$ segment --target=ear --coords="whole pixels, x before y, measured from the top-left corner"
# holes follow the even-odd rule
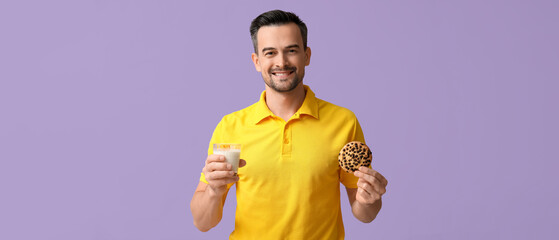
[[[255,66],[256,71],[261,72],[261,67],[260,67],[258,55],[256,53],[252,53],[251,57],[253,62]]]
[[[306,57],[305,62],[305,66],[308,66],[310,64],[311,52],[311,48],[307,46],[307,50],[306,48],[305,53]]]

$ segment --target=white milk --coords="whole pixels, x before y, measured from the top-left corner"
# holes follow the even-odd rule
[[[240,158],[240,149],[230,149],[226,150],[214,150],[213,153],[215,154],[219,154],[225,156],[226,160],[226,162],[230,163],[232,165],[232,169],[236,174],[238,171],[239,162]]]

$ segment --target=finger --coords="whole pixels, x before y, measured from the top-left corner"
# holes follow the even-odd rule
[[[371,195],[376,193],[377,195],[378,193],[374,187],[372,185],[365,181],[359,181],[357,182],[358,188],[359,188],[363,189],[367,194]]]
[[[360,188],[359,187],[356,195],[356,199],[361,203],[366,204],[371,204],[375,203],[379,198],[380,200],[380,196],[375,194],[371,194]]]
[[[373,204],[376,200],[377,198],[373,195],[369,193],[361,188],[357,188],[357,193],[355,197],[360,203],[367,204]]]
[[[239,163],[239,167],[244,167],[246,165],[246,161],[244,159],[240,159]]]
[[[206,177],[206,180],[210,181],[222,179],[229,178],[234,176],[234,172],[232,171],[215,171],[213,172],[209,172]]]
[[[361,178],[358,180],[358,184],[362,183],[360,182],[365,182],[373,188],[375,193],[377,194],[384,195],[382,194],[386,193],[386,186],[382,183],[376,178],[372,177],[373,181],[371,183],[369,180],[365,180],[365,178]],[[371,193],[373,192],[368,191]],[[368,176],[370,175],[365,175]]]
[[[368,182],[372,183],[376,181],[378,181],[374,176],[369,174],[366,172],[359,170],[357,171],[355,171],[354,174],[355,176]]]
[[[380,199],[382,195],[382,194],[373,189],[371,185],[366,186],[368,183],[364,181],[360,182],[358,182],[358,194],[360,198],[361,198],[363,203],[371,204]]]
[[[238,176],[233,177],[227,178],[226,178],[218,180],[211,181],[211,183],[209,180],[209,184],[213,187],[219,187],[224,186],[228,184],[237,182],[239,180]]]
[[[206,160],[206,164],[213,162],[225,162],[225,157],[223,155],[217,154],[211,154],[213,155],[209,155]]]
[[[388,183],[388,181],[382,174],[375,170],[372,171],[374,172],[373,175],[374,176],[378,179],[379,179],[381,183],[382,183],[386,186]]]
[[[374,189],[375,193],[378,194],[382,195],[386,193],[386,189],[385,185],[380,182],[376,179],[376,181],[374,183],[370,184]]]
[[[220,171],[224,171],[231,170],[232,168],[231,164],[230,164],[226,162],[211,162],[204,167],[204,170],[207,172]]]
[[[377,172],[373,169],[368,167],[361,166],[358,170],[362,172],[370,175],[374,175],[375,172]]]
[[[386,178],[381,174],[377,171],[373,169],[365,167],[360,167],[358,171],[367,175],[373,176],[375,178],[381,183],[385,186],[389,183],[388,182]],[[371,182],[372,182],[372,179],[368,177],[365,178]],[[357,176],[360,177],[362,176]]]
[[[230,177],[224,178],[221,180],[219,181],[224,181],[226,185],[227,184],[228,184],[236,182],[239,180],[239,176],[232,176]]]
[[[380,188],[378,189],[378,193],[379,192],[381,196],[385,194],[386,192],[386,185],[382,185],[384,186],[379,186]]]

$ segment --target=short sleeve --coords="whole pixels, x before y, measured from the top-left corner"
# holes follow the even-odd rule
[[[223,119],[222,119],[215,128],[209,143],[208,152],[207,150],[208,156],[212,154],[213,154],[213,144],[220,141],[221,140],[222,132]],[[200,182],[204,182],[204,183],[208,184],[207,180],[206,180],[204,175],[203,172],[202,172],[200,176]]]
[[[213,154],[213,145],[214,143],[218,143],[222,141],[222,139],[223,131],[222,133],[224,119],[222,117],[222,119],[218,124],[214,130],[214,131],[210,140],[207,153],[208,153],[208,156],[212,154]]]
[[[353,173],[349,173],[340,168],[340,176],[339,174],[340,181],[345,187],[350,188],[357,188],[357,182],[359,178],[354,176]],[[350,141],[359,141],[365,143],[364,135],[361,127],[357,119],[358,118],[354,118],[353,129],[352,137],[351,137]]]
[[[208,182],[205,178],[205,176],[203,172],[202,172],[200,176],[200,182],[204,182],[204,183],[208,184]]]
[[[223,131],[222,133],[224,119],[222,119],[215,128],[209,143],[208,152],[208,156],[212,154],[213,154],[213,144],[222,142]],[[207,181],[203,172],[201,172],[199,181],[208,184],[208,181]],[[234,183],[231,183],[227,185],[228,190]]]

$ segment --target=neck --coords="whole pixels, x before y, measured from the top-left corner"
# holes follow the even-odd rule
[[[302,105],[304,101],[305,97],[305,91],[302,81],[296,88],[289,92],[277,92],[266,85],[266,103],[271,112],[285,120],[287,122],[296,112]]]

